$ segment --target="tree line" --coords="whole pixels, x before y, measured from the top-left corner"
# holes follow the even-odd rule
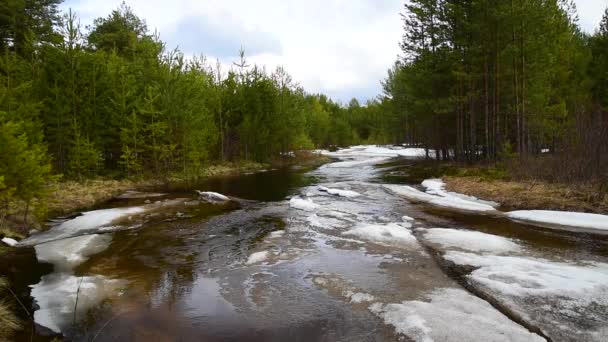
[[[349,145],[361,141],[351,117],[353,111],[321,94],[309,94],[281,67],[269,73],[262,67],[248,64],[244,50],[230,68],[223,68],[219,62],[208,61],[203,55],[187,58],[177,49],[169,49],[125,3],[105,17],[97,18],[90,27],[83,28],[74,12],[60,13],[58,6],[62,0],[10,0],[0,7],[0,199],[4,208],[11,198],[19,198],[28,203],[44,189],[46,183],[57,175],[78,180],[99,176],[124,177],[167,177],[171,172],[195,179],[210,163],[246,160],[265,162],[287,155],[292,151],[332,145]],[[353,100],[360,117],[362,112],[358,103]]]
[[[541,153],[554,154],[555,163],[539,167],[558,170],[563,180],[584,179],[598,176],[608,178],[608,47],[608,8],[595,34],[584,33],[579,27],[575,3],[570,0],[411,0],[406,3],[402,14],[404,34],[400,44],[402,52],[384,83],[385,96],[376,104],[384,107],[394,123],[392,131],[393,140],[420,143],[437,151],[436,158],[466,162],[503,160],[514,156],[524,164],[533,164]]]

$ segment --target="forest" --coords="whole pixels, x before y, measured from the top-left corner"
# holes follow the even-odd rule
[[[413,0],[406,3],[402,14],[404,34],[400,45],[402,52],[382,83],[385,91],[363,105],[354,99],[347,104],[336,102],[324,95],[308,93],[281,67],[269,72],[263,66],[249,65],[245,50],[228,70],[201,55],[188,58],[177,49],[167,47],[125,3],[105,17],[97,18],[90,27],[82,27],[76,13],[59,11],[60,0],[9,0],[0,7],[0,204],[5,210],[13,200],[28,204],[43,194],[50,180],[64,179],[162,177],[175,173],[196,179],[209,164],[225,161],[271,161],[298,150],[363,143],[390,144],[405,143],[436,151],[436,159],[467,163],[498,163],[511,160],[528,174],[559,181],[598,179],[606,183],[608,166],[608,9],[597,32],[588,35],[578,27],[576,9],[571,0]]]

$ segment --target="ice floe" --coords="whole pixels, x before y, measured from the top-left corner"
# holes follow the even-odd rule
[[[425,193],[409,186],[389,184],[383,184],[384,188],[411,201],[427,203],[439,207],[470,212],[497,212],[495,208],[491,205],[477,201],[468,200],[455,196],[450,196],[446,197]]]
[[[531,332],[509,319],[486,302],[459,289],[446,288],[433,291],[425,301],[420,300],[406,301],[396,304],[387,304],[375,303],[370,306],[370,311],[384,320],[386,324],[392,325],[398,333],[406,336],[415,341],[427,342],[436,341],[502,341],[506,342],[517,341],[545,341],[545,339]]]
[[[323,186],[319,186],[318,190],[325,192],[329,194],[334,195],[341,197],[352,198],[360,196],[361,195],[357,192],[349,190],[345,190],[329,188]]]
[[[353,160],[336,162],[332,163],[326,165],[326,167],[331,168],[351,168],[369,165],[374,165],[386,161],[390,159],[390,157],[378,157],[374,158],[369,158]]]
[[[448,198],[455,197],[464,200],[484,204],[494,207],[498,207],[500,204],[496,202],[483,200],[476,197],[458,193],[452,192],[448,192],[445,188],[446,184],[440,179],[427,179],[420,184],[426,189],[426,193],[439,196]]]
[[[344,235],[356,236],[363,239],[382,244],[399,244],[416,245],[417,241],[411,232],[411,231],[398,224],[390,223],[385,225],[377,224],[360,224],[349,230],[342,233]]]
[[[439,228],[433,228],[431,229],[423,229],[423,235],[425,240],[448,248],[453,247],[475,252],[486,252],[501,253],[518,252],[522,250],[521,246],[510,239],[503,237],[470,230],[463,230]]]
[[[319,205],[313,202],[311,198],[306,198],[304,199],[296,196],[291,198],[289,203],[291,208],[307,211],[312,211],[316,210],[319,206]]]
[[[514,211],[506,213],[507,217],[513,220],[550,228],[571,228],[577,230],[608,234],[608,215],[573,212],[558,211],[538,210],[522,210],[520,211]]]
[[[358,292],[354,292],[351,290],[347,290],[343,295],[349,299],[351,303],[357,304],[367,302],[371,302],[375,300],[375,298],[373,295],[366,293]]]

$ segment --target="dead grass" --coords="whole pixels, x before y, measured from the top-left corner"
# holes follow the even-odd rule
[[[5,299],[1,299],[0,302],[0,341],[10,341],[13,334],[16,330],[20,329],[19,321],[13,311],[11,307]],[[4,290],[7,285],[6,281],[2,278],[0,278],[0,294],[4,296]]]
[[[577,211],[604,214],[608,213],[608,196],[600,194],[597,190],[598,186],[594,184],[558,184],[535,181],[491,180],[480,177],[460,177],[448,176],[443,178],[448,190],[475,196],[483,199],[495,201],[510,209],[535,209],[556,210]]]

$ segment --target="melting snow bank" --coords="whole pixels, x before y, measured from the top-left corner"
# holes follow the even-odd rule
[[[608,331],[608,264],[592,262],[578,265],[536,258],[508,256],[482,255],[453,251],[447,251],[443,257],[457,265],[477,267],[467,277],[467,281],[478,290],[493,298],[502,306],[520,315],[524,320],[537,326],[548,336],[556,341],[605,341]]]
[[[383,244],[413,245],[417,247],[417,241],[409,229],[405,228],[404,225],[408,227],[411,225],[404,223],[400,224],[391,223],[386,225],[372,224],[361,224],[352,229],[341,233],[344,235],[356,236],[372,242]]]
[[[459,289],[446,289],[435,290],[428,297],[428,301],[405,301],[399,304],[385,304],[375,303],[370,306],[370,311],[383,319],[388,324],[394,326],[396,331],[416,341],[421,341],[425,342],[450,340],[457,341],[520,341],[524,342],[533,341],[545,341],[545,339],[530,332],[521,326],[515,323],[499,312],[486,302]]]
[[[332,157],[356,156],[363,157],[384,157],[388,158],[399,157],[416,157],[418,158],[426,156],[426,150],[422,148],[410,148],[399,146],[384,147],[373,145],[360,145],[358,146],[353,146],[349,148],[341,149],[335,152],[331,152],[322,150],[316,152]],[[434,151],[429,151],[429,156],[434,157]]]
[[[587,213],[554,211],[532,210],[527,211],[514,211],[506,213],[507,217],[513,220],[522,222],[543,227],[551,228],[566,229],[571,228],[572,230],[608,234],[608,215],[591,214]]]
[[[316,210],[319,206],[320,205],[316,204],[309,198],[304,199],[299,197],[294,197],[292,198],[291,198],[289,203],[291,208],[307,211],[312,211]]]
[[[335,195],[341,197],[352,198],[360,196],[361,195],[357,192],[349,190],[345,190],[328,188],[323,186],[318,186],[319,191],[327,192],[328,194]]]
[[[269,255],[269,251],[262,251],[260,252],[252,253],[246,262],[247,265],[251,265],[263,262],[267,260]]]
[[[98,253],[106,249],[112,240],[112,236],[108,234],[100,235],[94,234],[59,240],[41,244],[35,246],[36,253],[38,261],[50,263],[54,265],[55,272],[62,271],[68,271],[88,260],[88,257]]]
[[[449,195],[445,197],[422,192],[412,187],[402,185],[384,184],[384,188],[411,201],[427,203],[437,207],[452,209],[469,212],[499,213],[492,205],[475,200],[477,201],[462,198],[458,196]]]
[[[445,190],[446,184],[440,179],[429,179],[422,182],[421,185],[426,189],[426,193],[442,197],[449,198],[455,198],[486,205],[493,207],[498,207],[500,204],[496,202],[483,200],[479,199],[475,197],[453,192],[449,192]]]
[[[327,164],[326,167],[333,168],[351,168],[369,165],[377,164],[386,161],[390,159],[390,157],[380,157],[376,158],[371,158],[363,159],[348,161],[344,161]]]
[[[495,235],[487,234],[475,231],[437,228],[431,229],[424,229],[423,232],[424,239],[432,243],[440,245],[447,248],[454,247],[465,250],[476,252],[491,252],[498,253],[519,252],[522,248],[518,244],[507,238]]]
[[[112,280],[102,276],[93,276],[77,277],[72,275],[60,273],[53,273],[43,277],[39,283],[32,286],[31,296],[35,299],[40,308],[34,312],[34,319],[37,324],[44,326],[58,333],[73,324],[74,317],[81,319],[85,317],[87,311],[92,308],[96,307],[108,296],[115,293],[124,286],[124,281]],[[76,309],[76,314],[74,314],[74,309],[76,305],[76,300],[78,292],[78,303]]]

